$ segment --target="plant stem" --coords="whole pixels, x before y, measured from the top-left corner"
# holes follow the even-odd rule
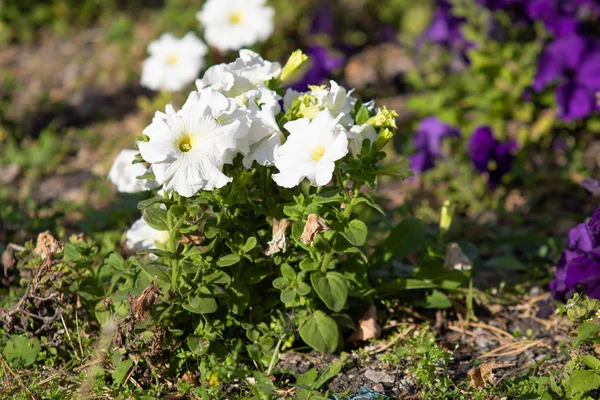
[[[276,346],[272,357],[267,371],[266,374],[267,376],[271,375],[273,369],[275,365],[275,360],[278,358],[279,354],[279,349],[282,343],[283,339],[284,338],[280,338]]]
[[[174,226],[172,216],[172,214],[168,212],[167,215],[167,225],[169,233],[169,251],[176,254],[176,232],[174,232]],[[179,271],[177,258],[173,259],[175,260],[170,260],[169,264],[170,263],[172,271],[172,280],[171,284],[173,289],[177,289],[178,287]]]

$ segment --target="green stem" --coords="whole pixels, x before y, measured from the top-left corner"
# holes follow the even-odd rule
[[[279,355],[279,349],[283,341],[283,337],[280,337],[279,341],[278,341],[276,346],[272,357],[267,371],[265,375],[270,376],[275,365],[276,359],[278,359]]]
[[[172,213],[167,213],[167,225],[169,233],[169,252],[176,253],[177,246],[176,243],[176,232],[174,232],[174,226],[172,217]],[[170,260],[169,264],[170,263],[172,271],[172,280],[171,284],[173,289],[178,289],[179,271],[178,264],[178,260],[176,257],[174,260]]]

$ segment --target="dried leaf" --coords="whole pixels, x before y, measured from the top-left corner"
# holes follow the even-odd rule
[[[39,256],[44,260],[46,259],[50,259],[52,255],[63,251],[63,245],[47,231],[39,234],[37,240],[36,247],[34,251]]]
[[[132,308],[135,314],[135,317],[139,320],[143,319],[148,311],[149,311],[159,298],[161,293],[161,289],[157,285],[157,278],[155,277],[154,281],[147,287],[143,291],[138,298],[133,301]]]
[[[204,235],[202,233],[198,232],[193,232],[191,233],[183,234],[181,240],[179,241],[183,244],[199,245],[206,239]]]
[[[444,267],[448,269],[452,269],[462,271],[467,271],[472,269],[472,263],[470,259],[465,255],[460,247],[457,243],[449,243],[446,248],[446,255],[444,263]]]
[[[490,363],[484,363],[479,366],[471,368],[468,372],[469,379],[470,381],[470,385],[474,388],[480,389],[484,388],[489,384],[494,385],[495,381],[493,370],[494,365]]]
[[[273,220],[273,236],[272,240],[268,242],[269,248],[265,251],[265,255],[270,255],[280,252],[285,253],[287,246],[285,234],[288,227],[290,225],[288,219],[282,219],[281,221],[277,221],[274,217]]]
[[[376,319],[376,313],[377,311],[375,305],[371,304],[366,312],[360,320],[358,329],[350,336],[349,341],[365,341],[371,339],[379,339],[381,332],[381,328]]]
[[[309,245],[313,245],[317,234],[319,233],[328,231],[330,229],[325,220],[321,217],[316,214],[310,214],[305,225],[303,232],[301,236],[301,240],[304,244]]]

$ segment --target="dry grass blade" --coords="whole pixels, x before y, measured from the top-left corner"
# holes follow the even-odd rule
[[[526,350],[532,347],[539,346],[550,348],[548,345],[544,344],[542,340],[527,340],[519,342],[511,343],[501,346],[482,355],[481,358],[488,357],[503,357],[516,356],[522,353]]]

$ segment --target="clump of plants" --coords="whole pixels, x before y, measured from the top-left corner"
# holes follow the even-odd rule
[[[271,372],[280,350],[302,342],[319,352],[332,353],[343,346],[342,332],[354,330],[355,307],[373,302],[367,271],[377,267],[372,260],[389,263],[389,256],[369,257],[372,247],[368,226],[357,212],[371,207],[383,220],[384,214],[371,195],[381,174],[404,178],[411,174],[406,161],[385,164],[383,148],[395,132],[395,112],[360,101],[333,80],[329,86],[311,86],[307,92],[284,91],[283,85],[307,59],[303,53],[295,52],[284,67],[245,49],[234,63],[211,66],[179,111],[169,104],[165,113],[159,111],[138,140],[139,155],[128,153],[134,164],[118,159],[109,175],[120,191],[133,192],[152,188],[152,195],[138,204],[143,216],[127,234],[127,245],[138,250],[138,255],[125,260],[113,253],[105,259],[100,274],[110,280],[107,300],[97,306],[97,317],[106,324],[113,317],[132,314],[126,298],[153,294],[144,311],[148,318],[134,321],[149,332],[160,331],[164,342],[173,346],[175,360],[198,359],[201,369],[219,363],[224,375],[235,373],[226,366],[245,356],[261,368]]]

